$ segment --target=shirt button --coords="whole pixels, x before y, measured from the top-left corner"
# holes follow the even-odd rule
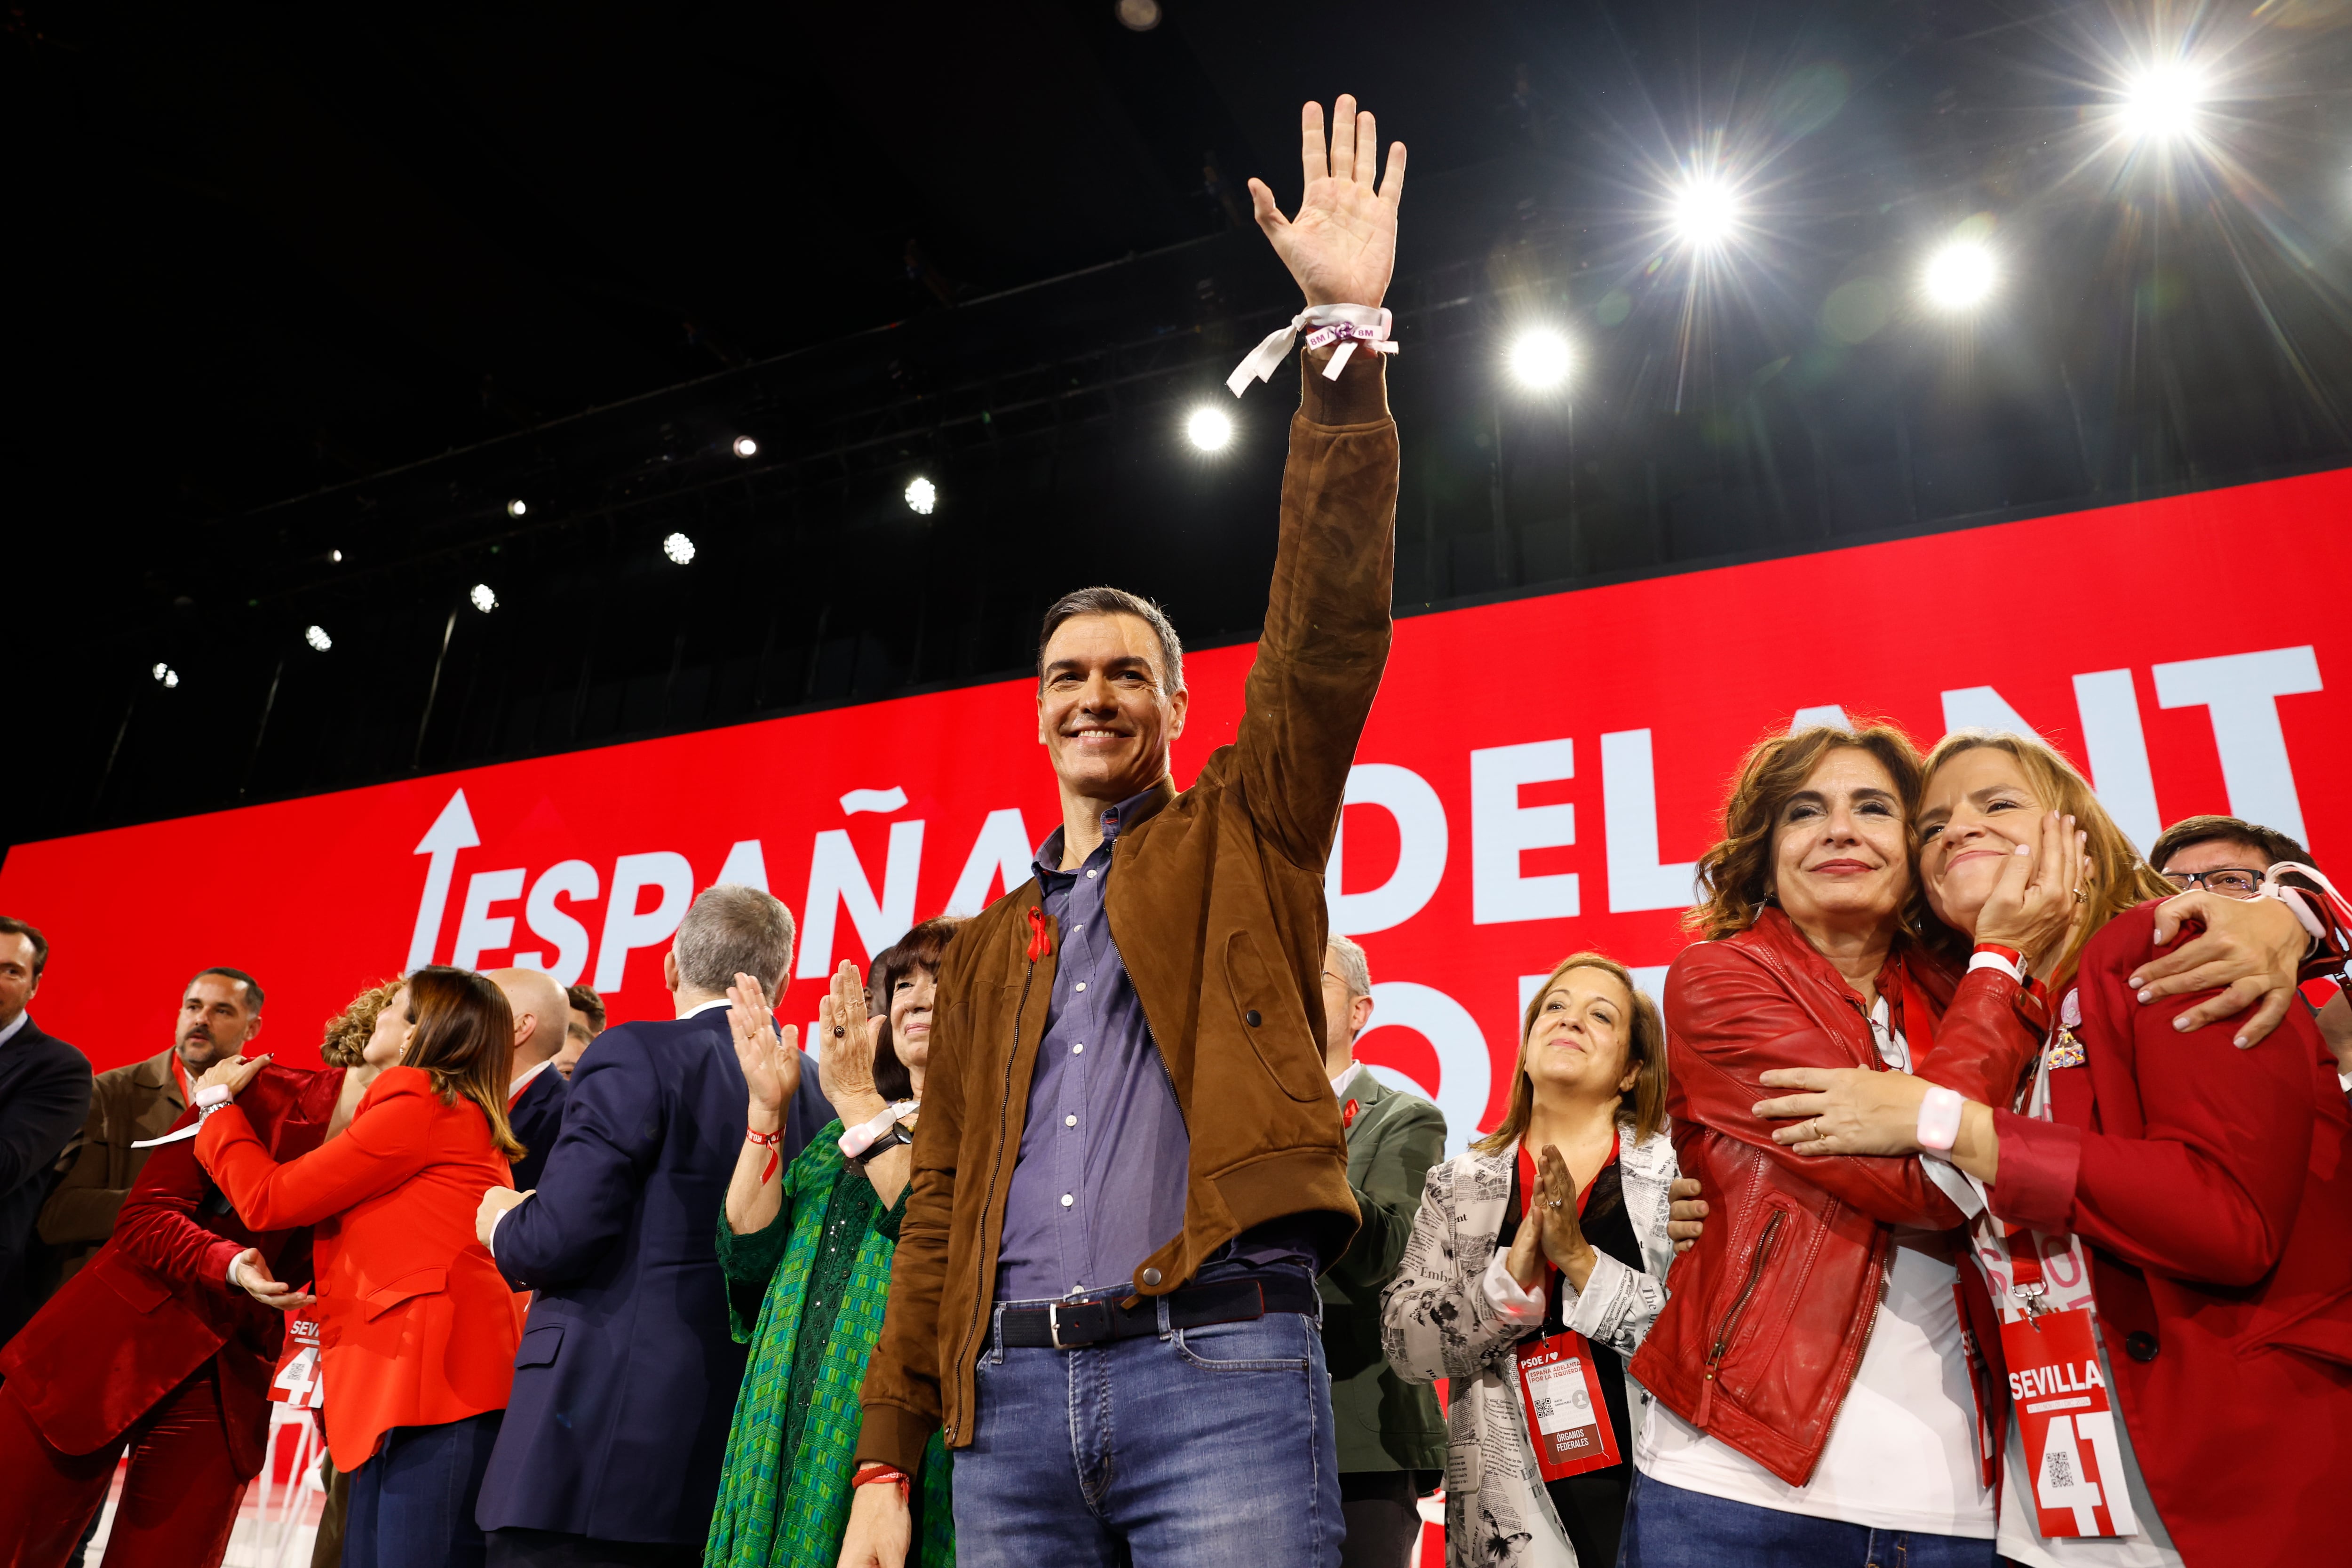
[[[1095,879],[1097,874],[1097,870],[1094,868],[1089,868],[1087,872],[1087,877],[1090,879]]]
[[[1074,988],[1076,992],[1083,993],[1087,988],[1085,982],[1079,982],[1076,984]]]
[[[2157,1359],[2160,1346],[2156,1337],[2145,1331],[2134,1331],[2126,1338],[2126,1350],[2128,1357],[2137,1363],[2148,1363]]]
[[[1073,1046],[1072,1050],[1073,1055],[1082,1054],[1085,1047],[1083,1043],[1077,1043]]]
[[[1066,1126],[1070,1127],[1075,1127],[1077,1122],[1077,1119],[1075,1114],[1066,1115]]]
[[[1062,1206],[1066,1208],[1072,1206],[1074,1203],[1074,1195],[1069,1194],[1064,1194],[1060,1200]]]

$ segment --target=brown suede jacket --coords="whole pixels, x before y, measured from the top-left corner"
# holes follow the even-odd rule
[[[1377,689],[1390,645],[1398,445],[1386,405],[1383,356],[1358,353],[1336,383],[1322,378],[1323,354],[1311,356],[1291,435],[1269,606],[1235,742],[1211,754],[1192,787],[1179,794],[1166,781],[1117,839],[1105,905],[1112,933],[1171,1079],[1191,1138],[1184,1228],[1136,1266],[1138,1294],[1162,1295],[1184,1284],[1213,1250],[1250,1226],[1299,1213],[1328,1221],[1324,1256],[1338,1257],[1357,1228],[1343,1131],[1322,1063],[1320,980],[1327,930],[1324,872],[1357,742]],[[1034,938],[1030,914],[1043,900],[1033,879],[960,930],[943,958],[925,1094],[883,1330],[865,1379],[859,1456],[914,1472],[933,1429],[957,1447],[971,1440],[974,1366],[989,1324],[1005,1201],[1055,977],[1058,931]]]

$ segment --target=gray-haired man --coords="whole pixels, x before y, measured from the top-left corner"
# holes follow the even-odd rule
[[[1336,934],[1328,941],[1322,976],[1326,1070],[1340,1105],[1348,1146],[1348,1180],[1363,1220],[1352,1245],[1318,1281],[1324,1306],[1322,1337],[1331,1384],[1341,1502],[1346,1526],[1341,1568],[1401,1568],[1411,1561],[1422,1530],[1416,1499],[1437,1487],[1447,1454],[1444,1421],[1430,1384],[1408,1384],[1391,1370],[1381,1346],[1381,1296],[1397,1270],[1413,1226],[1428,1170],[1444,1157],[1446,1126],[1442,1113],[1427,1100],[1383,1086],[1353,1055],[1354,1042],[1368,1026],[1374,1008],[1368,961],[1358,942]]]
[[[728,1025],[726,988],[745,973],[778,993],[791,966],[793,917],[773,897],[746,887],[719,886],[694,900],[663,963],[676,1020],[625,1022],[604,1032],[571,1078],[562,1124],[535,1194],[490,1188],[481,1207],[480,1235],[511,1283],[540,1291],[522,1336],[511,1399],[481,1489],[478,1515],[493,1564],[699,1563],[746,1352],[732,1340],[713,1232],[746,1130],[748,1093]]]

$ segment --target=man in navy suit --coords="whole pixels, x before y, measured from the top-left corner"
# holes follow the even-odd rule
[[[92,1094],[93,1078],[89,1063],[78,1049],[42,1032],[26,1009],[40,983],[49,949],[40,931],[22,921],[0,916],[0,1343],[14,1336],[37,1310],[51,1275],[35,1237],[36,1220],[56,1178],[56,1163],[84,1126]]]
[[[565,1043],[571,1011],[566,992],[549,975],[537,970],[509,968],[486,973],[506,997],[513,1018],[514,1031],[507,1110],[510,1127],[527,1152],[510,1164],[514,1189],[524,1193],[536,1187],[562,1128],[567,1085],[566,1078],[553,1068],[555,1058]]]
[[[481,1206],[481,1235],[510,1283],[539,1291],[520,1343],[511,1399],[480,1492],[478,1522],[489,1534],[488,1563],[504,1566],[699,1564],[746,1352],[731,1339],[713,1234],[746,1131],[747,1090],[728,1026],[726,989],[741,972],[780,992],[790,970],[794,927],[788,910],[764,891],[719,885],[694,900],[663,963],[677,1017],[618,1025],[600,1035],[570,1079],[562,1125],[533,1195],[492,1188]]]

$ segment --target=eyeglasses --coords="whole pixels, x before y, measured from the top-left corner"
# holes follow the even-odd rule
[[[2224,868],[2202,872],[2165,872],[2160,874],[2177,888],[2186,890],[2200,887],[2217,895],[2238,900],[2249,900],[2257,895],[2264,877],[2263,871],[2240,868]]]

